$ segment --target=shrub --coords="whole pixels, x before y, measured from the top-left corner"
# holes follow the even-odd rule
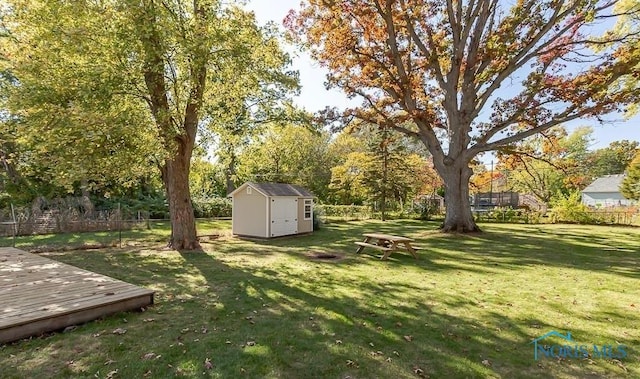
[[[438,214],[440,210],[439,208],[439,204],[429,199],[424,199],[414,205],[414,212],[420,216],[417,217],[421,220],[427,221],[431,220],[434,215]]]
[[[231,217],[232,213],[232,202],[230,199],[221,197],[215,197],[199,196],[192,199],[195,217],[200,218],[225,217]]]
[[[316,209],[314,207],[313,212],[313,230],[316,231],[320,229],[321,227],[321,217],[320,212]]]
[[[316,205],[314,209],[318,210],[320,217],[327,218],[339,218],[345,220],[360,220],[371,219],[373,215],[371,208],[367,206],[347,205]]]
[[[574,191],[568,195],[558,194],[552,201],[552,207],[550,211],[552,222],[565,222],[587,224],[594,223],[596,220],[591,216],[589,208],[581,202],[581,195],[579,191]]]
[[[100,197],[96,197],[92,199],[95,205],[96,209],[113,210],[120,209],[122,213],[122,219],[136,218],[138,214],[146,218],[161,219],[169,217],[168,205],[164,194],[160,193],[151,193],[133,198],[121,197],[110,198]]]

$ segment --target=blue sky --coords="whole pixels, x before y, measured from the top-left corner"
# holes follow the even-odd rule
[[[310,111],[315,111],[330,106],[344,108],[349,104],[349,100],[338,90],[327,90],[324,86],[326,72],[310,59],[308,55],[291,48],[297,55],[293,62],[293,68],[300,72],[302,88],[300,96],[296,99],[296,103]],[[640,115],[626,121],[617,116],[612,116],[612,121],[605,124],[601,124],[594,120],[579,120],[566,125],[570,128],[578,126],[590,126],[594,128],[592,149],[606,147],[610,142],[623,139],[640,141]],[[298,9],[301,0],[249,0],[246,8],[254,11],[259,22],[275,21],[278,25],[282,25],[282,21],[290,9]]]

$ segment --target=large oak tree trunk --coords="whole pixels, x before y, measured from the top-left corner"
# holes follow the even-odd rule
[[[160,136],[169,155],[161,168],[162,177],[168,201],[172,233],[169,246],[178,250],[192,250],[201,249],[198,241],[195,220],[189,187],[190,162],[195,142],[201,107],[206,84],[208,58],[210,51],[210,44],[202,42],[189,47],[195,49],[188,54],[190,77],[183,83],[168,83],[165,76],[166,61],[171,54],[167,50],[167,46],[163,41],[157,10],[160,5],[153,2],[143,2],[138,10],[136,21],[145,26],[144,31],[140,36],[144,53],[144,78],[149,94],[148,102],[155,120]],[[186,100],[183,117],[180,111],[175,111],[170,99],[179,104],[181,99],[171,98],[175,92],[170,91],[172,86],[187,86],[189,90]],[[194,30],[205,27],[207,22],[207,10],[198,1],[193,0]]]
[[[171,228],[171,238],[169,242],[169,246],[177,250],[198,250],[200,247],[197,236],[194,213],[190,195],[189,181],[190,163],[190,152],[181,147],[172,159],[167,159],[163,168],[163,180],[169,205]]]
[[[236,159],[235,154],[231,151],[231,156],[226,170],[225,171],[225,177],[226,189],[228,195],[236,189],[234,180],[236,173]]]
[[[458,163],[449,166],[445,166],[444,171],[440,173],[445,184],[445,198],[446,212],[445,219],[441,227],[441,232],[455,232],[460,233],[479,232],[480,230],[474,221],[470,206],[469,195],[469,181],[473,171],[465,164]]]

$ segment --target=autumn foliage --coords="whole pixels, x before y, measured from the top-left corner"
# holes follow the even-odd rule
[[[348,96],[362,98],[362,106],[344,111],[345,119],[361,119],[399,131],[421,140],[433,155],[434,166],[445,182],[447,210],[443,231],[477,231],[469,209],[468,188],[471,171],[469,164],[478,154],[504,147],[568,121],[580,118],[596,118],[612,112],[621,111],[640,100],[640,91],[626,79],[640,74],[640,55],[633,49],[638,40],[632,31],[594,34],[603,25],[640,12],[639,6],[616,8],[618,1],[570,0],[522,0],[511,3],[494,0],[448,1],[390,0],[309,0],[300,11],[290,13],[285,22],[290,31],[321,65],[329,70],[327,86],[341,88]]]

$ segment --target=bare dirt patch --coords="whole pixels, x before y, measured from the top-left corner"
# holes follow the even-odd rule
[[[319,251],[310,251],[305,255],[310,259],[315,261],[330,262],[335,262],[340,261],[344,259],[344,255],[340,253],[335,252]]]

